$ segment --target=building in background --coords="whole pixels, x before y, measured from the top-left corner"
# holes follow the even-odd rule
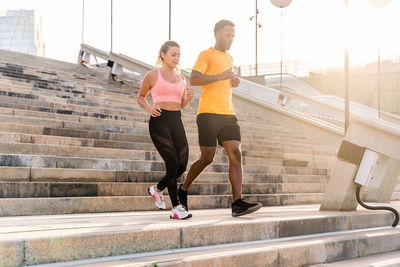
[[[24,10],[9,10],[4,14],[0,15],[0,49],[24,53],[39,56],[44,56],[44,44],[42,40],[42,18],[33,10]]]

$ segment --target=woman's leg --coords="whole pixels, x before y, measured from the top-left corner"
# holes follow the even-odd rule
[[[189,150],[188,143],[184,127],[182,121],[181,121],[179,122],[178,122],[174,125],[172,133],[172,137],[175,147],[178,158],[178,163],[177,178],[178,178],[185,172],[187,167],[189,154]]]
[[[165,163],[166,173],[163,179],[157,184],[157,188],[162,192],[167,187],[170,197],[173,208],[179,204],[176,192],[177,190],[177,183],[176,179],[178,170],[178,158],[177,154],[172,137],[171,132],[171,127],[164,122],[160,121],[160,118],[156,118],[151,120],[149,124],[150,135],[155,146]]]

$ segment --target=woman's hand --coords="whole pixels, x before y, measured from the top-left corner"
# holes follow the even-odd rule
[[[193,99],[194,93],[194,89],[192,88],[186,88],[186,99],[187,97],[188,101],[191,101]]]
[[[161,108],[157,105],[154,105],[149,112],[149,113],[152,117],[156,117],[160,116],[162,112]]]

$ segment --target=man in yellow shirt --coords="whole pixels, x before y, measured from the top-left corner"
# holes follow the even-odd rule
[[[216,39],[215,46],[201,52],[191,72],[190,81],[191,85],[200,85],[203,92],[199,104],[197,116],[197,122],[201,155],[199,159],[192,164],[184,183],[178,187],[178,197],[181,204],[188,210],[187,197],[187,192],[190,186],[208,165],[211,164],[215,155],[217,143],[223,146],[227,153],[229,160],[229,178],[232,188],[232,216],[241,216],[258,210],[262,206],[259,202],[254,203],[250,203],[242,199],[242,169],[240,143],[241,142],[240,127],[238,126],[232,102],[232,87],[237,87],[240,81],[235,75],[232,70],[233,64],[233,59],[226,51],[230,49],[235,34],[234,25],[231,21],[225,20],[218,21],[214,28],[214,34]]]

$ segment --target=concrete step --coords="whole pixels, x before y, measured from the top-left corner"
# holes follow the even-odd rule
[[[115,117],[116,115],[124,117],[132,116],[132,112],[141,112],[142,109],[132,107],[128,110],[120,110],[109,108],[95,107],[91,106],[87,106],[76,104],[62,104],[57,102],[53,103],[45,101],[32,100],[28,99],[11,97],[5,96],[0,96],[0,102],[2,107],[15,108],[24,109],[28,109],[31,107],[36,107],[30,109],[37,111],[54,112],[64,114],[71,114],[81,116],[88,114],[94,116],[99,116],[111,118]]]
[[[48,66],[55,70],[48,73],[59,72],[65,73],[72,76],[71,71],[77,72],[81,75],[86,75],[89,77],[95,78],[99,76],[93,75],[101,73],[97,69],[89,68],[84,67],[78,64],[70,63],[52,59],[43,57],[39,57],[22,53],[8,51],[4,50],[0,50],[0,59],[3,64],[7,64],[7,68],[13,68],[15,69],[21,67],[25,69],[36,69],[40,71],[45,71],[44,66]]]
[[[109,132],[93,131],[70,129],[60,128],[56,128],[37,125],[30,125],[18,124],[5,122],[0,122],[0,126],[2,130],[4,129],[10,132],[28,134],[32,134],[50,136],[69,137],[89,139],[107,140],[116,141],[136,142],[151,143],[151,138],[147,133],[146,135],[113,133]]]
[[[151,141],[149,136],[146,140],[141,140],[141,142],[119,141],[96,139],[72,137],[64,136],[58,136],[38,134],[32,134],[22,133],[16,132],[20,130],[23,131],[27,128],[29,129],[29,127],[23,127],[23,125],[14,125],[8,124],[9,128],[9,132],[0,132],[0,143],[16,143],[42,145],[52,145],[69,146],[73,147],[75,146],[83,148],[107,148],[127,150],[138,150],[155,151],[155,148]],[[36,129],[38,127],[31,127],[32,131],[36,131],[39,132],[45,128]],[[1,126],[5,124],[0,124]]]
[[[4,122],[20,124],[29,125],[34,125],[45,126],[51,128],[64,128],[77,130],[96,131],[106,132],[121,133],[133,134],[144,135],[148,135],[148,128],[129,126],[116,126],[104,124],[93,124],[77,122],[66,121],[49,119],[39,118],[32,118],[19,116],[5,115],[0,115],[0,122]]]
[[[92,182],[6,182],[0,182],[0,198],[24,198],[47,197],[72,197],[105,196],[148,196],[147,188],[156,183],[100,182],[96,183]],[[295,193],[323,193],[327,184],[307,184],[295,183],[291,184],[265,183],[252,184],[243,184],[243,194],[275,194],[282,193],[286,194]],[[231,194],[231,187],[230,183],[196,183],[191,186],[189,193],[191,195],[226,195]],[[168,196],[168,189],[163,193]]]
[[[17,101],[14,99],[5,98],[0,96],[0,107],[18,110],[30,110],[42,113],[44,114],[37,117],[46,116],[46,114],[57,114],[79,116],[91,117],[100,118],[106,118],[116,120],[126,120],[132,116],[132,114],[127,112],[128,111],[112,112],[108,109],[98,110],[89,110],[84,107],[80,109],[71,109],[76,106],[70,105],[60,105],[56,103],[50,105],[46,103],[44,106],[37,105],[32,105],[28,102],[23,99]],[[136,113],[142,116],[146,114],[138,113],[141,111],[137,109]]]
[[[80,131],[61,129],[54,129],[37,126],[30,126],[18,124],[0,123],[0,127],[2,126],[8,128],[9,132],[0,132],[0,140],[4,143],[46,145],[55,145],[86,148],[106,148],[153,151],[155,148],[151,141],[150,136],[123,134],[117,134],[100,132],[84,131]],[[24,132],[33,132],[36,134],[28,134]],[[76,136],[85,136],[83,137],[74,137]]]
[[[95,79],[76,79],[71,74],[67,75],[57,75],[57,73],[53,72],[56,75],[47,75],[39,71],[24,74],[16,74],[12,72],[6,72],[2,66],[1,68],[2,62],[0,66],[3,79],[0,83],[1,87],[8,89],[12,89],[19,88],[27,90],[42,90],[48,94],[55,94],[59,93],[77,97],[84,95],[93,96],[111,96],[120,97],[123,95],[132,96],[132,97],[137,95],[138,90],[134,90],[140,87],[140,81],[127,81],[127,84],[123,85],[118,83],[111,83],[106,77],[102,77]],[[27,76],[31,76],[33,79],[29,80]]]
[[[131,133],[136,132],[139,134],[148,134],[148,127],[147,123],[138,121],[139,122],[134,122],[124,123],[122,122],[117,125],[111,125],[105,121],[99,121],[95,123],[91,123],[84,121],[83,122],[77,121],[62,120],[30,117],[2,114],[0,117],[0,122],[8,122],[20,124],[31,125],[46,125],[47,127],[64,128],[69,128],[82,130],[101,131],[113,132],[124,133]],[[197,132],[197,127],[193,125],[185,128],[185,132],[196,134]],[[243,134],[246,135],[246,130],[243,130]],[[259,141],[255,141],[255,143],[259,143]],[[320,149],[325,150],[321,146]]]
[[[124,127],[139,127],[147,129],[147,125],[148,115],[139,113],[133,117],[129,117],[117,115],[113,116],[99,113],[93,113],[92,117],[71,115],[65,115],[65,113],[71,113],[64,110],[59,112],[64,114],[53,113],[28,110],[23,110],[11,108],[1,108],[2,113],[4,114],[16,116],[16,118],[22,117],[50,119],[57,121],[56,125],[70,121],[76,123],[78,122],[88,124],[105,124],[109,126]],[[247,130],[245,125],[242,125],[242,135],[243,141],[249,142],[253,144],[257,144],[273,145],[277,143],[285,143],[287,147],[295,148],[316,148],[323,151],[327,151],[326,146],[310,141],[309,140],[308,145],[304,145],[304,140],[298,139],[296,138],[295,134],[288,135],[288,132],[286,136],[279,132],[275,132],[272,136],[269,131],[265,132],[270,135],[267,140],[264,134],[260,134],[260,127],[258,130],[258,135],[255,135]],[[197,140],[197,126],[188,121],[186,127],[189,134],[193,133],[193,137]],[[194,121],[192,117],[189,121]],[[327,150],[334,150],[330,148]],[[85,115],[89,115],[86,112]]]
[[[156,210],[153,199],[149,196],[92,196],[90,197],[55,197],[43,198],[39,197],[31,198],[0,198],[0,216],[21,216],[38,215],[61,214],[84,213],[118,212],[133,211],[141,211]],[[286,194],[243,194],[244,198],[249,201],[256,201],[261,203],[265,206],[277,206],[307,204],[313,204],[320,203],[323,197],[323,193],[288,193]],[[231,208],[231,195],[189,195],[188,200],[189,210],[204,209]],[[164,200],[168,209],[171,209],[171,203],[169,198],[165,197]]]
[[[399,190],[400,191],[399,189],[395,189],[395,193],[394,191],[391,197],[391,200],[400,200],[400,194]]]
[[[32,67],[28,64],[19,64],[6,62],[3,58],[0,64],[0,74],[6,79],[17,82],[31,83],[38,86],[41,86],[50,84],[55,86],[72,88],[83,83],[104,84],[106,78],[101,71],[92,71],[84,73],[81,72],[79,75],[67,71],[78,71],[84,70],[76,67],[66,71],[60,72],[56,70],[57,66],[46,71],[43,67],[39,68]],[[114,83],[117,85],[121,88],[122,87],[120,83]]]
[[[65,104],[84,106],[113,109],[117,110],[136,111],[134,110],[140,106],[137,103],[137,97],[135,93],[127,95],[112,96],[88,95],[78,90],[82,89],[72,90],[73,94],[68,95],[63,92],[52,93],[47,90],[41,90],[36,88],[32,88],[25,89],[18,86],[17,88],[3,87],[0,91],[0,95],[5,98],[24,99],[32,100],[25,102],[33,105],[42,104],[47,102],[52,103],[56,103],[62,105],[67,105]],[[190,106],[184,110],[195,115],[196,109],[194,106]],[[68,91],[72,91],[69,88]],[[22,87],[26,87],[26,85]]]
[[[35,110],[42,110],[42,111],[51,109],[53,110],[57,110],[60,108],[56,108],[53,106],[57,103],[51,102],[52,103],[52,107],[48,107],[48,106],[37,109]],[[255,131],[255,132],[259,132],[260,126],[260,124],[256,125],[250,123],[250,125],[254,125],[254,127],[250,127],[248,130],[250,131],[251,129]],[[60,113],[69,114],[73,114],[74,112],[75,111],[71,110],[60,109],[59,114]],[[129,119],[126,113],[123,117],[126,121],[128,118],[129,122],[131,118],[137,118],[132,113]],[[148,115],[142,110],[138,107],[137,111],[141,112],[142,116],[148,117]],[[239,123],[243,126],[241,127],[246,126],[249,122],[240,120]],[[6,99],[2,101],[6,104],[4,106],[10,105],[10,99]],[[100,116],[99,115],[103,113],[99,111],[97,112],[90,112],[96,114],[98,118]],[[21,101],[26,101],[24,100],[26,99],[20,99],[22,100],[18,101],[18,105],[19,109],[21,106]],[[114,117],[114,116],[105,114],[101,117]],[[78,120],[82,121],[84,119],[78,118],[74,118],[75,121]],[[88,114],[88,110],[83,113],[79,113],[82,114]],[[192,117],[190,121],[194,123],[194,118]],[[83,106],[79,106],[81,107],[75,109],[81,110]],[[24,109],[33,109],[32,107],[28,107]],[[271,129],[266,128],[267,132]],[[47,105],[49,103],[47,102],[43,102]],[[186,115],[186,111],[185,109],[185,113]],[[11,102],[13,102],[12,99]],[[1,101],[1,96],[0,99]],[[75,114],[78,115],[80,114]],[[66,118],[65,116],[64,119]],[[280,130],[276,131],[277,132]]]
[[[54,91],[61,92],[70,92],[78,94],[87,93],[97,95],[113,93],[117,95],[134,93],[136,95],[141,83],[141,77],[131,79],[127,79],[122,83],[113,81],[109,79],[109,68],[96,68],[92,73],[78,74],[83,69],[79,67],[72,70],[67,70],[71,72],[61,72],[56,70],[56,67],[43,72],[43,68],[39,69],[31,68],[31,66],[14,65],[12,68],[6,68],[11,64],[0,62],[0,73],[3,77],[2,81],[5,83],[5,87],[9,86],[13,88],[13,85],[25,87],[30,87],[33,89],[46,89],[50,93]],[[194,95],[197,97],[198,93]]]
[[[117,103],[113,104],[113,101],[107,101],[105,100],[102,102],[98,99],[94,101],[84,98],[64,98],[53,96],[46,95],[35,93],[19,93],[0,90],[0,94],[3,100],[8,99],[17,99],[15,100],[23,99],[27,100],[23,103],[34,105],[40,104],[38,105],[42,106],[47,104],[45,103],[56,103],[59,105],[75,105],[87,107],[112,109],[119,110],[135,111],[132,105],[120,103],[120,105]]]
[[[161,265],[168,264],[166,256],[174,256],[178,249],[196,249],[198,254],[180,254],[170,264],[188,263],[192,262],[193,266],[258,266],[268,264],[268,266],[303,266],[400,249],[399,229],[388,229],[387,225],[391,224],[393,217],[389,212],[381,211],[372,212],[361,209],[355,212],[320,212],[317,205],[281,207],[265,207],[253,214],[238,218],[231,217],[230,209],[206,210],[194,210],[192,219],[184,221],[170,221],[168,211],[65,215],[18,217],[0,217],[0,260],[10,266],[29,265],[78,260],[147,252],[161,253],[164,257],[150,258],[152,267],[156,262]],[[147,256],[142,254],[134,256],[140,261]],[[359,230],[351,232],[336,233],[337,231]],[[361,229],[374,227],[384,227],[379,229]],[[328,234],[317,236],[311,236],[322,233]],[[205,246],[216,246],[209,249]],[[109,261],[107,258],[98,260]]]
[[[344,267],[342,266],[351,267],[375,267],[373,266],[380,267],[395,267],[400,266],[400,251],[392,251],[357,257],[350,259],[337,261],[335,262],[310,265],[310,267]]]
[[[93,114],[87,114],[87,116],[81,115],[83,116],[73,115],[72,110],[70,114],[66,114],[58,113],[54,111],[50,110],[46,111],[40,111],[30,110],[15,108],[1,107],[0,110],[1,114],[13,115],[23,117],[38,118],[58,120],[67,121],[77,122],[94,123],[103,124],[107,123],[116,126],[132,126],[132,122],[148,122],[148,115],[138,112],[137,111],[133,117],[121,116],[116,115],[116,116],[107,117],[97,113]],[[31,106],[25,107],[30,108]]]
[[[17,133],[66,136],[85,138],[92,138],[87,132],[102,132],[94,136],[105,135],[104,132],[126,135],[137,135],[148,136],[147,141],[151,142],[148,133],[147,125],[139,122],[132,123],[128,126],[120,125],[114,125],[106,124],[104,120],[102,124],[92,124],[84,122],[68,121],[50,119],[36,118],[8,115],[0,115],[0,123],[2,126],[2,132],[12,132]],[[327,156],[334,156],[337,152],[329,147],[324,147],[316,145],[305,145],[297,144],[288,140],[265,141],[261,140],[252,140],[246,136],[246,132],[244,130],[242,143],[243,149],[252,150],[256,151],[262,149],[272,152],[282,152],[296,154],[312,154],[317,155],[321,154]],[[187,135],[190,145],[198,146],[197,135],[197,129],[188,127],[187,129]],[[80,131],[81,135],[75,134],[71,136],[71,131]],[[264,140],[274,138],[272,137],[263,135]],[[125,139],[127,142],[132,140]],[[43,126],[39,129],[37,126]],[[65,130],[65,134],[61,133]]]
[[[236,243],[189,249],[176,249],[151,253],[134,254],[117,257],[112,257],[61,263],[76,267],[107,266],[124,266],[128,267],[139,266],[252,266],[291,266],[295,267],[308,266],[339,266],[343,267],[362,266],[398,266],[399,259],[398,252],[392,251],[400,248],[399,244],[396,240],[400,235],[398,230],[394,232],[386,228],[374,230],[367,230],[354,232],[346,231],[335,234],[313,235],[264,241],[259,241]],[[379,248],[365,248],[365,242],[369,244],[373,242],[377,245],[383,245]],[[342,259],[351,259],[332,263],[323,263]],[[365,256],[358,260],[359,255],[373,255]],[[384,244],[386,237],[389,244]],[[384,259],[382,253],[389,258]],[[370,239],[368,235],[374,235]],[[374,260],[377,264],[373,264]]]
[[[131,106],[133,101],[136,101],[136,95],[130,94],[131,95],[121,94],[90,94],[80,90],[85,88],[75,88],[77,89],[66,88],[59,89],[61,88],[58,84],[56,89],[49,87],[48,84],[44,85],[36,85],[20,83],[21,84],[10,83],[6,83],[3,79],[0,83],[0,95],[12,97],[35,99],[42,101],[50,101],[60,103],[72,103],[76,101],[82,105],[99,105],[110,107],[117,107],[126,108]]]
[[[9,103],[16,102],[9,99],[4,99],[1,102],[1,95],[0,98],[0,105],[3,106],[2,113],[24,117],[42,117],[46,119],[54,119],[77,122],[77,121],[89,123],[104,123],[104,121],[99,119],[110,119],[107,124],[129,126],[132,122],[142,122],[142,125],[147,128],[148,114],[139,108],[135,111],[128,112],[119,110],[112,113],[108,112],[112,110],[102,108],[101,110],[91,111],[86,110],[82,112],[83,106],[77,106],[76,109],[65,109],[65,104],[62,108],[58,107],[56,103],[51,103],[51,108],[47,101],[45,106],[20,105],[26,100],[24,99],[19,100],[14,106]],[[266,125],[251,126],[254,125],[246,120],[240,120],[239,123],[243,129],[244,137],[250,137],[251,140],[257,139],[261,139],[264,134],[260,134],[260,129],[264,129],[267,134],[271,133],[282,138],[288,137],[297,141],[304,140],[297,137],[295,133],[287,132],[289,131],[284,132],[280,129],[274,129],[274,126]],[[187,128],[196,128],[194,114],[187,114],[185,109],[183,119]]]
[[[114,95],[116,96],[137,94],[138,90],[134,90],[140,88],[140,79],[133,79],[127,80],[124,84],[117,82],[108,79],[110,73],[104,73],[104,69],[97,69],[101,71],[95,71],[88,76],[77,75],[73,73],[58,72],[54,69],[48,71],[38,70],[29,70],[29,67],[17,66],[15,70],[9,69],[8,71],[4,63],[0,62],[0,67],[3,78],[1,83],[4,88],[14,88],[19,87],[33,90],[38,89],[44,89],[49,93],[55,92],[64,93],[71,93],[78,96],[81,94],[96,95]],[[80,68],[75,70],[81,70]]]
[[[41,134],[29,134],[24,131],[29,131],[29,127],[22,124],[18,127],[14,124],[12,124],[5,122],[7,123],[1,123],[2,129],[0,136],[1,141],[5,143],[26,143],[59,145],[59,144],[75,146],[87,146],[94,145],[95,140],[79,139],[81,140],[74,139],[51,137]],[[312,160],[315,158],[314,153],[320,153],[321,147],[308,145],[308,146],[285,143],[279,141],[275,142],[269,142],[257,141],[257,145],[253,145],[256,141],[246,138],[242,138],[242,150],[246,151],[249,150],[253,152],[249,153],[245,152],[242,154],[250,156],[253,154],[258,155],[254,152],[259,150],[260,147],[269,152],[270,153],[286,153],[290,158],[296,159],[300,153],[305,160]],[[187,134],[189,145],[194,146],[198,151],[198,143],[197,134]],[[114,148],[125,147],[126,144],[126,149],[140,149],[143,147],[137,143],[135,148],[132,144],[113,143],[116,147]],[[151,150],[155,149],[149,137],[148,140],[148,145],[145,149]],[[40,132],[36,127],[32,127],[32,131],[36,133]],[[324,154],[330,154],[331,150],[325,149],[326,153]],[[330,157],[330,162],[333,162],[334,157]],[[113,147],[109,144],[105,147],[111,148]],[[101,142],[97,142],[97,144],[101,144]],[[261,152],[260,155],[264,155]]]
[[[5,182],[24,182],[22,181],[43,182],[148,182],[157,183],[165,175],[165,171],[126,171],[106,170],[84,169],[48,168],[18,167],[0,166],[0,181]],[[287,174],[268,174],[244,173],[243,179],[244,183],[304,183],[308,184],[313,183],[317,183],[326,184],[330,177],[326,175],[309,175]],[[197,178],[196,183],[229,183],[228,173],[214,172],[204,172]],[[183,177],[179,179],[182,181]]]
[[[329,179],[329,175],[319,175],[317,174],[313,175],[307,174],[308,175],[294,174],[280,174],[276,175],[270,174],[258,174],[246,175],[245,173],[244,180],[244,181],[249,183],[260,182],[264,182],[266,181],[274,183],[328,183]]]
[[[16,118],[33,118],[37,120],[37,118],[47,119],[45,121],[65,122],[69,121],[71,122],[89,124],[104,125],[120,127],[138,127],[147,129],[147,119],[141,118],[136,118],[135,122],[123,120],[102,119],[96,118],[67,115],[52,113],[48,113],[48,116],[42,116],[44,112],[28,111],[5,108],[0,108],[0,113],[9,117],[16,116]],[[284,139],[279,138],[279,135],[269,135],[266,138],[266,134],[260,135],[257,138],[245,131],[242,132],[242,142],[249,145],[261,145],[271,147],[284,147],[284,149],[311,149],[316,151],[320,150],[325,151],[335,151],[331,148],[327,148],[321,145],[313,144],[296,143],[296,139],[292,139],[288,138]],[[188,134],[188,138],[195,141],[197,144],[197,133],[195,133],[197,126],[193,125],[189,127],[185,126],[191,131]],[[1,131],[9,131],[5,124]],[[56,125],[60,125],[60,123],[56,123]]]
[[[40,155],[66,157],[92,158],[105,159],[138,160],[145,160],[162,161],[161,157],[152,144],[134,143],[130,143],[124,147],[124,142],[119,143],[113,142],[109,143],[116,144],[122,148],[104,147],[90,147],[73,145],[51,144],[46,144],[26,143],[33,142],[34,138],[24,138],[25,143],[4,143],[3,135],[0,132],[0,154],[13,155],[17,150],[19,154],[34,155]],[[248,156],[242,156],[242,163],[244,166],[249,165],[285,166],[288,167],[299,167],[320,168],[331,169],[333,166],[332,162],[312,160],[314,161],[309,161],[293,159],[269,158],[254,157]],[[220,148],[218,152],[215,156],[213,164],[228,164],[228,157]],[[200,149],[197,147],[190,147],[189,163],[200,158]],[[102,144],[100,141],[96,144]]]
[[[123,171],[135,170],[136,171],[165,171],[165,165],[163,161],[145,160],[136,160],[101,158],[88,158],[44,155],[22,154],[0,154],[0,166],[32,167],[37,168],[55,168],[78,169],[116,170]],[[326,175],[330,175],[331,170],[325,168],[303,167],[258,165],[249,165],[247,164],[242,167],[244,173],[248,173],[283,174],[293,174]],[[229,165],[226,163],[213,163],[206,168],[203,172],[223,172],[227,173],[229,170]]]
[[[100,130],[98,134],[87,133],[94,131],[84,130],[79,130],[60,128],[48,128],[44,126],[40,127],[33,125],[15,124],[8,122],[0,123],[1,128],[0,137],[3,142],[14,143],[21,143],[50,144],[56,145],[61,144],[75,146],[101,146],[111,148],[115,145],[115,148],[125,147],[125,144],[92,140],[86,139],[105,139],[100,136],[109,136]],[[275,143],[267,142],[260,142],[256,145],[252,145],[249,139],[243,137],[242,144],[243,155],[251,157],[275,157],[282,158],[282,153],[286,154],[289,160],[301,158],[305,160],[311,161],[317,158],[327,160],[333,163],[335,158],[331,155],[333,151],[331,150],[319,151],[320,147],[310,146],[304,146],[301,148],[295,148],[296,144],[283,143],[279,141]],[[146,149],[151,150],[155,149],[148,134],[138,133],[121,133],[122,141],[131,142],[130,135],[137,135],[136,139],[140,138],[141,142],[145,141],[148,145]],[[199,150],[197,138],[197,134],[187,134],[189,145],[194,147],[195,150]],[[144,147],[140,144],[126,144],[126,149],[141,149]],[[315,156],[324,153],[320,158]],[[127,138],[123,137],[128,134]],[[79,139],[71,139],[73,138],[81,138]]]
[[[30,62],[24,61],[18,63],[14,62],[15,58],[12,58],[13,62],[11,65],[1,54],[0,61],[0,68],[2,76],[6,79],[12,80],[14,82],[19,82],[28,83],[32,81],[35,82],[39,86],[50,84],[59,85],[62,89],[64,85],[68,89],[75,89],[81,87],[93,88],[101,91],[104,90],[108,92],[123,93],[129,94],[130,88],[138,88],[140,85],[140,81],[126,81],[124,85],[120,83],[116,83],[108,80],[109,68],[100,69],[102,68],[90,69],[75,64],[71,64],[66,68],[60,66],[61,64],[65,66],[65,62],[56,62],[56,64],[39,66],[37,62],[31,61]],[[47,66],[47,71],[42,67]]]

